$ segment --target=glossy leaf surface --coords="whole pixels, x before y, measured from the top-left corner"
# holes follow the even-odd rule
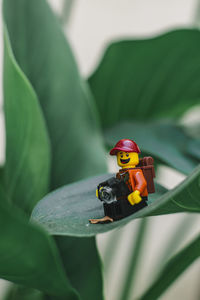
[[[50,150],[48,137],[46,128],[37,98],[30,84],[18,66],[15,60],[11,50],[7,34],[5,31],[4,45],[5,43],[4,54],[4,106],[6,126],[6,162],[1,176],[1,183],[9,199],[19,207],[30,214],[33,207],[42,196],[48,192],[50,159]]]
[[[150,119],[171,118],[176,118],[182,115],[187,109],[196,104],[200,104],[199,73],[200,75],[200,31],[195,29],[188,29],[186,30],[176,30],[151,39],[122,41],[111,44],[106,51],[102,60],[98,68],[90,78],[89,82],[96,100],[101,116],[102,126],[106,128],[112,126],[117,122],[126,120],[137,121],[143,120],[145,122]]]
[[[7,280],[41,290],[49,294],[64,300],[68,297],[71,299],[78,300],[79,298],[71,286],[65,275],[57,249],[54,242],[51,237],[38,227],[27,222],[28,221],[17,209],[13,210],[6,202],[4,194],[0,191],[1,200],[0,203],[0,277]]]
[[[119,221],[107,224],[90,224],[87,219],[94,218],[98,218],[104,215],[102,202],[95,197],[95,189],[98,184],[111,176],[112,175],[104,175],[85,180],[66,186],[55,191],[46,196],[35,208],[32,215],[32,219],[45,227],[51,234],[55,234],[81,236],[89,236],[108,231],[115,228],[123,225],[136,218],[181,212],[200,212],[200,201],[199,197],[200,189],[200,167],[197,167],[191,175],[186,178],[182,183],[173,189],[167,192],[163,187],[156,185],[156,194],[150,194],[149,199],[150,205],[147,207],[132,215]]]
[[[169,260],[160,273],[156,281],[150,287],[143,296],[140,297],[141,300],[158,299],[165,290],[189,267],[196,259],[200,257],[200,251],[199,253],[200,245],[200,237],[198,236],[197,238],[193,240],[190,244],[180,251],[173,257]]]
[[[95,192],[97,184],[112,176],[111,174],[107,174],[78,182],[61,188],[47,195],[35,208],[32,215],[32,219],[42,225],[52,234],[61,235],[86,236],[90,236],[110,230],[127,223],[134,218],[143,216],[147,213],[149,208],[141,211],[120,221],[109,224],[90,224],[88,219],[92,218],[101,217],[104,215],[102,202],[97,199],[95,195]],[[157,193],[149,197],[149,201],[151,202],[160,197],[166,191],[162,186],[157,186]]]

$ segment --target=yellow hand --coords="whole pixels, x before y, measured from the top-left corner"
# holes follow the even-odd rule
[[[129,201],[131,205],[138,204],[142,199],[140,195],[140,192],[137,190],[136,190],[129,195],[128,196],[128,201]]]

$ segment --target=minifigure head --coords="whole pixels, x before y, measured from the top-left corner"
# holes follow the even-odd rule
[[[123,168],[134,168],[139,162],[139,156],[140,150],[138,146],[133,140],[127,139],[123,139],[119,141],[118,142],[115,146],[110,152],[110,155],[116,155],[117,157],[117,164]]]
[[[134,168],[139,162],[139,158],[138,153],[134,152],[125,152],[121,151],[117,153],[117,161],[118,165],[122,167],[123,168],[132,167]]]

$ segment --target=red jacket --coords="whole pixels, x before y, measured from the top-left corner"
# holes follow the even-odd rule
[[[117,172],[117,177],[121,176],[125,177],[126,175],[127,179],[126,184],[127,184],[129,188],[132,192],[136,190],[140,191],[140,194],[143,198],[143,196],[148,196],[147,185],[146,179],[145,178],[141,169],[133,168],[128,168],[126,169],[120,169],[118,174]],[[127,175],[128,172],[128,177]]]

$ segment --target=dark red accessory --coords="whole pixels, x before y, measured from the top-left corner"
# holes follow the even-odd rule
[[[110,154],[111,155],[115,155],[118,154],[116,153],[120,151],[127,152],[134,152],[139,153],[141,152],[138,146],[133,140],[127,139],[121,139],[121,140],[117,142],[117,143],[113,149],[111,149]]]

